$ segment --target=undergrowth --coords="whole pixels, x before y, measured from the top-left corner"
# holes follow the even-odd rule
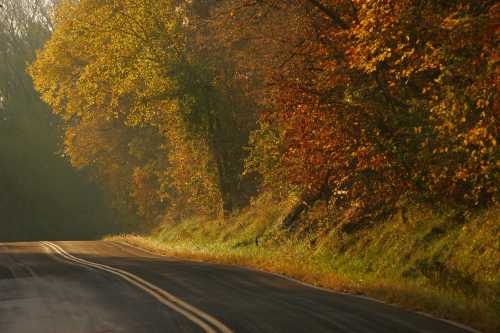
[[[346,292],[363,294],[408,308],[467,324],[486,332],[500,332],[500,208],[496,207],[469,215],[450,209],[437,210],[424,206],[408,207],[406,216],[397,213],[388,219],[350,232],[323,207],[314,207],[294,230],[282,230],[280,222],[291,206],[286,202],[274,205],[268,197],[262,197],[250,207],[225,220],[206,221],[200,218],[194,218],[175,223],[164,223],[148,235],[125,235],[112,237],[161,253],[199,260],[246,266],[279,273],[316,285]]]

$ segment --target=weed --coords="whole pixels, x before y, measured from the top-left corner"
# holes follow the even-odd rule
[[[487,332],[500,332],[500,222],[500,207],[495,207],[472,216],[446,210],[436,211],[422,207],[407,207],[404,219],[396,213],[383,222],[346,233],[342,223],[336,223],[314,211],[313,219],[303,216],[303,224],[292,231],[281,229],[281,220],[289,208],[289,203],[275,204],[267,200],[257,200],[252,206],[224,221],[204,221],[197,219],[189,219],[176,224],[164,224],[152,234],[141,236],[126,235],[117,238],[163,253],[198,260],[247,266],[284,274],[313,284],[338,290],[364,294],[412,309],[429,312],[435,315],[465,323]]]

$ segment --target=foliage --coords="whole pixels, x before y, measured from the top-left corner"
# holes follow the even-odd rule
[[[124,235],[113,239],[131,243],[168,256],[176,256],[190,259],[251,267],[286,275],[306,282],[340,291],[367,295],[381,300],[470,325],[484,332],[497,332],[500,325],[498,314],[498,296],[500,292],[500,214],[498,206],[479,211],[468,217],[459,225],[454,221],[457,212],[449,209],[434,210],[427,206],[408,206],[408,219],[404,220],[396,216],[353,234],[345,233],[331,215],[324,214],[318,205],[304,216],[302,227],[290,232],[284,232],[280,222],[290,208],[287,202],[276,203],[267,196],[260,196],[254,204],[229,219],[228,223],[218,220],[187,219],[175,224],[165,223],[154,232],[144,236]]]
[[[377,2],[365,0],[222,1],[126,0],[107,1],[87,0],[62,2],[56,13],[54,34],[29,70],[42,97],[66,123],[65,152],[75,166],[89,168],[114,190],[117,202],[133,208],[149,221],[165,211],[174,219],[195,214],[219,217],[245,205],[259,179],[262,191],[272,191],[280,197],[299,196],[302,206],[293,210],[295,217],[316,200],[326,199],[330,206],[345,210],[347,219],[379,218],[405,201],[428,201],[472,208],[497,202],[499,193],[498,60],[499,5],[494,1],[459,0],[442,2],[415,0]],[[242,176],[244,159],[247,167]],[[250,145],[250,156],[244,148]]]
[[[214,216],[232,210],[242,166],[242,146],[246,141],[248,130],[234,125],[237,102],[233,96],[234,90],[217,85],[213,68],[196,51],[194,40],[190,35],[192,28],[188,20],[188,9],[170,0],[152,2],[129,0],[107,2],[88,0],[79,2],[66,1],[59,6],[56,16],[54,33],[30,70],[37,88],[46,102],[64,119],[67,126],[65,152],[76,167],[91,167],[99,177],[112,186],[125,205],[136,207],[139,214],[150,220],[166,209],[175,217],[196,213]]]
[[[499,325],[491,316],[498,280],[498,244],[499,156],[498,43],[500,7],[496,1],[364,0],[194,0],[190,1],[168,0],[65,0],[56,8],[54,32],[29,69],[36,88],[64,125],[64,153],[74,167],[86,170],[113,192],[115,206],[131,208],[145,221],[163,221],[159,237],[183,249],[209,249],[221,261],[245,260],[253,265],[268,263],[276,270],[287,269],[295,275],[330,284],[341,274],[368,293],[401,301],[400,290],[420,301],[430,300],[430,308],[457,316],[473,313],[466,321],[477,323],[483,319],[488,330]],[[413,220],[407,204],[433,203],[435,207],[447,207],[445,212]],[[257,186],[270,203],[256,206],[247,205]],[[446,299],[451,299],[465,310],[455,310]],[[307,268],[297,267],[296,262],[307,263]],[[463,300],[474,297],[474,306]]]
[[[474,206],[497,201],[499,184],[498,115],[498,17],[500,8],[495,1],[454,1],[450,2],[416,1],[268,1],[226,1],[219,7],[216,25],[221,32],[219,36],[221,43],[232,49],[242,71],[262,80],[264,84],[259,87],[250,87],[262,102],[261,129],[253,144],[253,151],[248,168],[263,173],[265,179],[281,175],[275,186],[285,181],[309,193],[314,193],[327,186],[333,202],[355,206],[366,212],[372,208],[393,206],[403,198],[422,199]]]

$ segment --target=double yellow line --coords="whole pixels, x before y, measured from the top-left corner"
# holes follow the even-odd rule
[[[58,245],[50,242],[40,242],[68,261],[81,265],[108,272],[121,278],[144,291],[155,298],[161,303],[173,310],[181,314],[208,333],[215,333],[219,332],[226,333],[233,333],[230,329],[218,320],[210,315],[195,307],[185,302],[166,291],[148,282],[134,274],[120,269],[109,266],[88,261],[74,256],[68,253]]]

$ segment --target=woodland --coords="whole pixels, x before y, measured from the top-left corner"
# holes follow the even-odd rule
[[[468,211],[497,204],[499,191],[499,155],[498,42],[500,7],[496,1],[356,0],[265,0],[217,1],[71,0],[61,2],[53,12],[53,33],[28,70],[38,91],[60,121],[63,134],[62,153],[76,169],[84,169],[112,194],[113,205],[136,215],[146,224],[155,222],[161,215],[174,222],[191,216],[226,217],[249,204],[250,199],[266,191],[277,200],[294,197],[297,203],[283,221],[285,228],[293,225],[301,214],[320,200],[351,224],[371,223],[402,209],[410,202],[426,202]]]
[[[464,323],[488,332],[500,332],[500,158],[499,62],[500,4],[493,0],[0,0],[0,240],[90,239],[112,234],[125,241],[173,256],[247,266],[280,273],[324,287],[361,294]]]

